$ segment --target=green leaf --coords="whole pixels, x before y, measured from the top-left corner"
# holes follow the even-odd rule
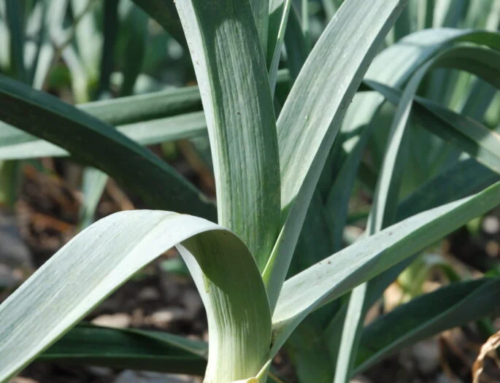
[[[500,135],[494,131],[489,130],[488,128],[472,119],[457,114],[432,102],[422,100],[422,104],[445,124],[441,123],[433,126],[425,124],[429,130],[447,141],[456,145],[458,149],[461,149],[472,156],[495,172],[500,173],[500,156],[498,151],[500,147]],[[424,113],[423,118],[427,118]],[[443,127],[442,131],[439,130]]]
[[[178,116],[163,118],[156,120],[147,121],[143,123],[135,123],[118,127],[117,131],[128,137],[130,139],[141,145],[152,145],[165,142],[191,138],[199,136],[206,135],[206,124],[203,112],[195,112]],[[67,151],[55,145],[32,136],[20,131],[5,124],[0,123],[0,160],[5,159],[24,159],[42,157],[51,157],[66,156],[70,154]]]
[[[435,177],[413,193],[408,196],[404,201],[399,204],[396,218],[398,222],[427,210],[472,195],[500,180],[500,176],[472,159],[468,159],[459,162],[447,171]],[[415,257],[413,256],[389,269],[370,282],[370,287],[365,299],[365,306],[370,307],[378,300],[383,292],[410,263]],[[344,306],[342,312],[338,313],[330,323],[325,331],[330,349],[335,350],[342,334],[342,323],[348,307]]]
[[[457,148],[462,150],[470,155],[497,173],[500,171],[500,158],[498,152],[498,148],[500,144],[500,136],[475,120],[460,115],[452,111],[424,98],[416,97],[414,105],[415,113],[411,114],[420,124],[424,128],[435,134],[445,141],[453,143]],[[400,92],[392,88],[370,81],[366,81],[365,83],[382,94],[392,103],[399,103],[401,97]]]
[[[309,48],[301,28],[299,17],[295,8],[291,7],[284,40],[287,54],[287,67],[289,68],[292,78],[295,80],[298,76],[309,54]]]
[[[287,344],[287,353],[290,357],[294,365],[299,382],[332,383],[333,368],[328,351],[325,344],[321,325],[311,318],[307,318],[292,334]]]
[[[273,317],[274,340],[273,353],[277,351],[294,328],[312,311],[349,291],[353,288],[425,248],[475,217],[483,214],[500,203],[500,182],[473,196],[417,215],[358,242],[322,261],[294,277],[286,281]]]
[[[19,196],[21,185],[21,171],[22,169],[20,161],[0,161],[0,205],[3,205],[13,210],[15,208],[15,204]]]
[[[379,44],[392,25],[405,4],[405,0],[377,0],[372,2],[371,7],[365,7],[363,0],[351,0],[345,2],[328,26],[315,46],[294,85],[277,122],[280,158],[282,190],[281,199],[283,227],[277,244],[264,272],[264,276],[272,308],[275,306],[305,217],[306,211],[331,147],[340,127],[347,106],[351,101],[360,83],[369,63],[376,53]],[[351,44],[354,39],[359,44]]]
[[[417,2],[411,2],[403,11],[398,19],[395,24],[393,30],[394,40],[397,41],[415,31],[416,25],[416,19],[418,15],[415,14],[417,10],[416,8]]]
[[[251,6],[254,18],[254,20],[261,43],[261,46],[263,53],[267,53],[268,30],[269,22],[270,0],[253,0],[249,2]]]
[[[436,0],[428,0],[427,2],[422,4],[424,6],[425,10],[424,30],[425,29],[429,29],[433,27],[434,23],[434,12],[436,4]]]
[[[131,125],[117,128],[125,134],[145,145],[154,144],[170,140],[189,138],[206,131],[206,123],[202,113],[190,113],[202,110],[201,97],[197,86],[188,87],[151,93],[147,94],[93,102],[77,105],[78,108],[112,125]],[[7,146],[39,140],[31,135],[6,124],[0,123],[0,146],[7,159],[10,154],[15,158],[30,158],[38,156],[56,156],[65,155],[65,151],[49,143],[38,144],[24,148],[12,148],[12,152]],[[281,91],[288,86],[289,77],[287,71],[278,71],[277,84]],[[187,114],[170,119],[165,119],[165,117]],[[34,149],[38,154],[32,153]]]
[[[99,75],[99,83],[96,96],[97,99],[110,94],[110,83],[111,75],[114,71],[115,47],[119,29],[118,10],[119,0],[108,0],[103,3],[104,11],[104,23],[103,44],[101,52],[101,57]]]
[[[460,113],[478,121],[482,121],[496,94],[496,89],[486,82],[480,79],[476,79],[473,84],[461,108]]]
[[[498,298],[500,291],[500,279],[496,278],[488,279],[487,278],[474,281],[455,283],[415,299],[397,308],[391,312],[379,318],[365,329],[362,335],[355,374],[365,370],[379,361],[409,345],[430,337],[441,332],[487,316],[500,309]]]
[[[303,34],[304,35],[307,46],[310,47],[311,45],[310,28],[309,17],[310,19],[309,10],[309,0],[301,0],[301,23]]]
[[[94,215],[109,177],[105,174],[98,170],[90,167],[84,168],[82,179],[82,197],[78,222],[78,229],[81,230],[91,225],[94,221]]]
[[[497,34],[483,31],[448,29],[434,29],[421,31],[406,37],[383,51],[375,58],[364,79],[379,82],[392,87],[399,87],[405,84],[414,72],[423,64],[441,52],[446,47],[462,42],[468,42],[480,44],[498,39]],[[349,107],[358,111],[362,121],[373,117],[383,102],[385,98],[374,95],[370,100],[356,101]],[[380,126],[375,133],[376,142],[380,142],[377,146],[370,149],[377,158],[382,157],[383,150],[388,132]]]
[[[99,65],[101,57],[101,47],[103,43],[103,37],[97,25],[97,21],[94,9],[104,4],[91,0],[71,0],[70,3],[72,12],[75,16],[74,23],[72,23],[66,37],[69,40],[57,41],[66,45],[61,53],[61,57],[64,61],[71,75],[71,79],[73,94],[76,103],[88,102],[90,96],[89,93],[91,81],[98,78]],[[73,41],[73,45],[68,43]],[[60,39],[61,36],[56,36]]]
[[[328,225],[328,216],[325,211],[325,207],[320,195],[316,192],[311,201],[295,252],[289,271],[288,278],[299,273],[330,255],[332,247],[330,237],[331,237]]]
[[[269,25],[268,50],[267,55],[269,66],[269,76],[271,89],[273,97],[277,81],[279,63],[284,43],[285,33],[287,26],[290,9],[292,5],[292,0],[272,0],[270,6]]]
[[[172,246],[177,246],[188,266],[205,305],[208,318],[210,351],[207,376],[216,381],[231,381],[251,377],[263,367],[269,348],[271,332],[270,312],[264,285],[253,258],[241,240],[223,228],[200,218],[167,212],[144,210],[118,213],[101,220],[78,235],[55,255],[0,306],[1,336],[0,355],[2,366],[0,373],[0,382],[4,382],[25,366],[72,327],[94,307],[139,270]]]
[[[123,83],[120,90],[120,96],[127,96],[133,94],[134,86],[142,68],[143,63],[146,51],[146,47],[148,36],[148,27],[149,17],[143,10],[136,7],[132,7],[129,12],[127,25],[130,26],[126,32],[127,42],[123,63],[124,63],[123,72]]]
[[[278,149],[274,112],[267,72],[267,68],[248,0],[222,0],[215,2],[207,2],[203,0],[188,0],[176,3],[186,34],[202,97],[210,139],[215,172],[217,194],[218,222],[233,231],[243,239],[255,257],[260,270],[264,268],[278,234],[280,222],[280,187]]]
[[[69,0],[53,0],[49,2],[45,1],[42,2],[43,6],[48,8],[45,12],[43,23],[44,23],[44,32],[42,36],[39,36],[41,45],[39,55],[33,64],[32,73],[32,87],[39,90],[44,87],[47,82],[55,57],[56,51],[53,44],[54,40],[58,44],[62,44],[64,39],[67,38],[68,31],[63,30],[63,26],[69,2]]]
[[[458,47],[449,49],[430,60],[415,73],[407,84],[399,102],[391,130],[374,203],[377,214],[372,215],[374,227],[377,231],[393,222],[396,211],[402,178],[404,173],[407,155],[409,150],[406,146],[408,137],[406,128],[415,95],[425,75],[433,69],[444,66],[451,66],[458,69],[473,70],[476,75],[483,76],[487,79],[494,82],[499,73],[489,75],[490,68],[500,64],[500,54],[481,48]],[[494,137],[487,142],[483,136],[479,138],[476,133],[476,140],[480,142],[491,151],[496,152],[493,157],[500,151],[500,135],[495,143]],[[449,121],[456,114],[451,112],[441,119]],[[498,158],[489,162],[494,164],[495,160],[500,166],[500,155]],[[499,46],[500,36],[497,36],[498,42],[491,46]]]
[[[365,300],[370,286],[369,282],[365,282],[354,289],[350,295],[344,320],[342,324],[342,331],[335,369],[334,383],[344,383],[349,381],[353,364],[353,358],[356,354],[358,346],[359,332],[363,322],[366,310]]]
[[[207,344],[190,340],[165,333],[159,333],[148,331],[115,329],[88,325],[79,325],[72,329],[53,345],[37,358],[38,361],[51,362],[66,364],[109,367],[119,369],[127,369],[198,375],[203,375],[206,368],[206,359],[204,355],[207,351]]]
[[[324,156],[323,151],[330,148],[345,114],[340,112],[342,104],[350,101],[354,95],[368,64],[373,57],[380,42],[403,7],[405,2],[395,0],[374,2],[367,8],[358,4],[359,0],[351,0],[345,2],[316,45],[292,89],[278,121],[278,132],[283,185],[282,202],[285,211],[297,196],[306,176],[313,170],[318,173],[323,164],[314,162],[315,158]],[[359,44],[352,44],[358,35],[364,37]],[[319,166],[315,170],[313,164]],[[333,97],[324,97],[331,94]]]
[[[41,62],[40,58],[43,48],[46,43],[46,37],[48,33],[48,20],[53,17],[48,13],[49,7],[48,1],[40,1],[42,2],[35,3],[32,9],[31,9],[27,18],[27,27],[26,32],[27,40],[26,49],[28,50],[26,66],[27,78],[28,78],[27,82],[31,84],[36,88],[36,84],[34,84],[35,75],[38,67]],[[35,37],[34,41],[28,41],[34,38]]]
[[[391,128],[383,162],[376,190],[372,209],[368,222],[367,234],[371,235],[394,223],[400,191],[409,151],[409,134],[407,128],[410,113],[416,93],[425,75],[430,71],[441,66],[449,66],[474,69],[478,75],[489,69],[497,60],[496,55],[500,60],[500,55],[491,51],[480,48],[469,48],[457,47],[448,50],[436,56],[416,71],[406,86],[397,108]],[[372,290],[371,282],[357,287],[351,295],[345,321],[335,379],[335,383],[343,383],[348,381],[358,345],[359,337],[366,312],[369,308],[366,297],[368,290]],[[500,138],[498,139],[497,152],[500,148]],[[380,277],[386,279],[384,274]]]
[[[459,26],[461,22],[465,19],[468,9],[469,4],[469,0],[456,0],[448,2],[448,8],[441,22],[441,26],[454,28]]]
[[[334,252],[341,250],[343,247],[343,236],[348,214],[349,202],[356,179],[363,154],[374,127],[374,123],[370,123],[362,127],[362,131],[360,134],[348,139],[344,145],[348,152],[347,157],[342,164],[333,185],[328,194],[326,202],[326,208],[328,213]],[[356,97],[363,97],[364,95],[357,94]],[[348,123],[343,126],[349,126]]]
[[[122,125],[162,118],[190,112],[201,111],[202,109],[201,97],[197,86],[193,86],[176,89],[172,89],[140,95],[119,98],[117,99],[105,100],[78,105],[82,110],[112,125]]]
[[[146,12],[155,20],[173,37],[182,45],[186,46],[186,41],[180,20],[175,6],[174,1],[164,0],[133,0],[135,4],[142,8]]]
[[[103,171],[148,201],[157,208],[170,209],[214,219],[214,206],[205,199],[205,197],[168,165],[153,154],[124,136],[108,125],[44,93],[35,91],[25,86],[4,77],[0,77],[0,103],[8,107],[0,109],[0,118],[6,122],[49,141],[66,149],[78,159]]]
[[[493,24],[488,21],[491,19],[495,20],[495,9],[496,5],[494,0],[486,0],[480,3],[474,2],[470,2],[465,21],[465,26],[471,28],[478,28],[485,29],[496,30],[498,25],[498,18]]]
[[[21,81],[25,82],[28,80],[24,60],[25,35],[24,26],[23,4],[16,0],[6,0],[5,5],[5,9],[7,24],[9,29],[10,41],[10,47],[11,69],[15,77]]]
[[[399,203],[395,221],[401,221],[425,210],[431,209],[456,200],[467,197],[484,189],[490,186],[496,182],[500,181],[500,175],[492,171],[479,163],[475,160],[470,158],[459,162],[444,172],[436,176],[423,185]]]

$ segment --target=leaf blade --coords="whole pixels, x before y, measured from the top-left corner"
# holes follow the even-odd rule
[[[186,347],[180,347],[177,343],[175,337],[166,334],[169,338],[164,337],[162,333],[134,330],[125,330],[85,325],[79,325],[72,329],[51,347],[38,357],[37,361],[89,366],[99,366],[123,369],[132,369],[185,374],[202,375],[206,368],[206,360],[195,347],[187,352]],[[208,346],[204,343],[205,353]],[[170,337],[174,338],[173,342],[169,341]],[[179,340],[185,341],[184,337]]]
[[[451,284],[434,292],[427,294],[399,307],[390,313],[385,315],[369,326],[363,332],[357,362],[356,372],[364,370],[383,358],[408,345],[427,338],[448,329],[465,324],[471,321],[476,320],[488,315],[499,307],[497,297],[500,290],[500,283],[498,279],[485,279]],[[385,335],[381,334],[387,324]],[[394,326],[395,320],[400,325]],[[376,351],[373,347],[377,342]],[[391,331],[386,330],[391,327]]]
[[[273,350],[277,349],[288,335],[305,316],[315,308],[326,303],[395,264],[416,253],[474,217],[483,213],[500,204],[500,182],[471,197],[439,207],[417,215],[384,230],[378,234],[368,237],[341,251],[292,278],[286,282],[275,312],[273,318],[275,342]],[[370,252],[369,248],[373,242],[378,249],[385,249],[378,254],[378,250]],[[363,254],[367,255],[366,261],[361,261]]]
[[[361,0],[351,0],[345,2],[332,20],[316,45],[299,75],[282,110],[277,123],[281,173],[281,207],[284,224],[277,244],[264,272],[264,277],[268,290],[272,308],[276,304],[297,240],[311,198],[330,149],[338,131],[346,109],[360,83],[369,63],[375,54],[378,46],[405,4],[406,0],[375,1],[370,8],[364,7]],[[355,36],[359,36],[362,45],[350,44]],[[333,98],[327,96],[334,94]]]
[[[48,95],[31,89],[4,77],[0,77],[0,102],[10,107],[0,110],[0,119],[65,148],[79,159],[100,169],[143,197],[155,206],[165,209],[170,208],[214,219],[215,208],[199,192],[168,165],[148,151],[122,135],[110,126]]]
[[[191,272],[207,309],[212,349],[209,358],[209,365],[218,362],[218,357],[228,361],[233,375],[228,378],[234,380],[250,376],[266,362],[258,356],[268,352],[270,337],[270,313],[264,286],[254,260],[246,247],[237,237],[221,227],[200,218],[161,211],[129,211],[115,214],[99,221],[77,236],[54,256],[0,306],[0,317],[4,325],[0,331],[3,340],[0,346],[0,354],[3,364],[0,373],[0,381],[4,381],[19,370],[60,337],[90,310],[137,271],[169,248],[177,245]],[[245,365],[238,364],[242,357],[246,359]]]
[[[258,36],[251,5],[247,0],[208,2],[200,0],[190,0],[176,3],[190,48],[201,93],[207,122],[214,164],[218,207],[218,223],[232,230],[244,240],[256,258],[260,269],[265,266],[279,230],[280,189],[278,148],[274,112],[264,55]]]

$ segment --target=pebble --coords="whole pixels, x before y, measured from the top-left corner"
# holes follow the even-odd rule
[[[484,218],[482,225],[484,231],[488,234],[493,235],[499,232],[500,230],[500,221],[497,217],[493,216],[488,216]]]
[[[31,263],[29,250],[24,243],[20,235],[15,217],[13,215],[0,211],[0,263],[1,263],[10,267],[17,267],[23,265],[30,265]]]
[[[182,320],[187,318],[186,310],[179,308],[165,308],[154,313],[149,317],[147,318],[146,322],[150,322],[148,324],[154,325],[160,328],[165,328],[169,326],[173,321]]]
[[[138,297],[140,300],[147,301],[153,301],[158,300],[161,298],[159,293],[158,290],[152,287],[146,287],[141,290]]]
[[[164,374],[145,372],[137,372],[128,370],[123,372],[119,375],[115,381],[115,383],[193,383],[197,382],[193,378],[185,376],[179,375],[174,375]]]
[[[130,315],[122,313],[119,313],[111,315],[102,315],[95,318],[92,322],[95,325],[108,327],[115,328],[128,328],[131,323],[131,319]]]
[[[371,381],[367,378],[363,376],[356,376],[352,380],[351,379],[349,383],[371,383]]]
[[[412,353],[416,360],[419,370],[424,374],[429,374],[433,372],[439,368],[440,360],[440,354],[438,344],[435,339],[428,339],[430,340],[423,341],[416,344],[412,347]]]
[[[11,379],[9,383],[38,383],[38,382],[32,379],[23,377],[16,377],[16,378]]]

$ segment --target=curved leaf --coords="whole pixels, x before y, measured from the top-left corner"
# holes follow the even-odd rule
[[[406,132],[407,123],[416,93],[424,77],[430,70],[440,67],[450,67],[470,71],[474,74],[480,76],[500,87],[500,81],[497,80],[500,73],[496,68],[500,63],[500,54],[490,50],[474,47],[457,47],[448,50],[438,55],[420,68],[411,78],[402,95],[396,112],[391,130],[374,203],[377,214],[372,214],[375,230],[379,230],[394,221],[402,177],[404,172],[408,150],[405,145],[408,136]],[[495,170],[500,171],[500,135],[495,141],[495,133],[486,135],[492,137],[491,142],[487,141],[484,135],[476,136],[476,140],[484,146],[489,144],[490,156],[483,152],[483,158],[497,157],[487,162]],[[456,113],[449,112],[441,119],[449,122]],[[500,47],[500,34],[490,45]]]
[[[121,125],[163,118],[185,113],[194,112],[202,110],[201,98],[198,86],[191,86],[177,89],[172,89],[145,94],[92,102],[78,105],[77,107],[99,119],[112,125]]]
[[[494,69],[500,62],[500,55],[494,51],[473,47],[456,47],[443,52],[420,67],[410,79],[402,95],[393,120],[375,193],[373,205],[368,221],[367,234],[371,235],[394,223],[400,191],[409,151],[409,134],[407,126],[414,99],[422,81],[427,73],[433,69],[445,66],[473,71],[477,75],[482,75],[495,83]],[[351,368],[353,364],[366,311],[369,309],[367,295],[369,290],[373,291],[370,285],[381,282],[376,279],[354,289],[351,295],[343,329],[339,358],[337,364],[335,383],[343,383],[349,379]],[[495,150],[500,150],[500,135]],[[387,280],[385,273],[378,277]],[[492,47],[499,44],[493,39]]]
[[[166,142],[190,138],[206,134],[206,122],[203,112],[194,112],[186,114],[154,120],[130,124],[116,127],[118,131],[132,140],[141,145],[151,145]],[[41,157],[51,157],[66,156],[70,154],[67,151],[49,142],[37,138],[4,124],[0,124],[0,160],[11,159],[23,159]]]
[[[484,31],[477,31],[468,29],[464,30],[445,28],[440,28],[420,31],[408,36],[381,52],[374,60],[367,72],[364,80],[376,81],[388,86],[399,88],[404,85],[420,66],[440,53],[445,48],[459,43],[466,42],[491,45],[496,39],[498,42],[498,34]],[[355,118],[348,124],[352,125],[349,130],[354,130],[366,122],[371,120],[384,101],[383,97],[375,94],[362,101],[356,99],[350,107],[358,112],[359,121]],[[387,130],[380,126],[375,133],[376,145],[371,149],[376,162],[380,162],[386,140]]]
[[[1,330],[0,359],[3,363],[0,372],[0,381],[4,382],[58,339],[94,307],[135,273],[166,250],[177,245],[189,268],[207,310],[211,348],[208,371],[224,359],[224,366],[217,370],[223,373],[228,369],[234,374],[225,379],[235,380],[250,377],[264,365],[270,341],[270,313],[264,285],[253,258],[245,246],[237,237],[221,227],[200,218],[161,211],[129,211],[115,214],[99,221],[78,235],[56,254],[0,306]],[[238,363],[245,359],[244,366]]]
[[[467,153],[497,173],[500,171],[500,159],[497,148],[500,144],[500,139],[498,133],[492,131],[485,126],[474,120],[456,113],[433,102],[427,99],[416,97],[414,104],[415,113],[410,114],[421,126],[439,137],[445,141],[453,143],[457,148]],[[365,83],[369,88],[377,91],[383,95],[386,99],[392,103],[399,103],[402,94],[397,90],[372,81],[366,81]]]
[[[477,216],[500,204],[500,182],[471,197],[436,208],[417,215],[358,242],[311,267],[298,275],[286,281],[273,317],[274,340],[272,352],[276,352],[296,326],[313,310],[344,294],[363,282],[370,279],[428,246]]]
[[[268,45],[267,58],[269,66],[269,76],[272,95],[274,96],[278,73],[279,62],[281,57],[289,15],[292,4],[291,0],[271,0],[269,5],[270,9],[269,22],[269,28]]]
[[[411,194],[399,204],[396,218],[398,222],[425,211],[459,199],[467,197],[482,190],[496,182],[500,181],[500,176],[472,159],[468,159],[459,162],[447,171],[435,177]],[[365,306],[370,307],[378,300],[387,287],[416,257],[412,256],[385,272],[379,277],[372,280],[366,297]],[[348,306],[343,306],[343,310],[334,317],[328,326],[325,334],[328,338],[328,344],[333,353],[336,353],[342,332],[342,323]]]
[[[4,107],[0,109],[0,118],[8,123],[65,148],[77,158],[103,171],[131,190],[142,196],[155,207],[200,215],[214,220],[215,207],[204,196],[167,164],[148,151],[124,136],[108,125],[46,94],[37,91],[4,77],[0,77],[0,102]]]
[[[206,124],[202,108],[201,97],[197,86],[178,88],[178,89],[155,92],[147,94],[93,102],[77,105],[77,107],[107,123],[118,126],[118,130],[133,139],[145,145],[154,144],[171,140],[178,140],[195,136],[206,132]],[[2,159],[31,158],[41,156],[59,156],[66,155],[66,151],[48,142],[45,142],[19,129],[0,122],[0,155]],[[279,70],[277,80],[277,85],[280,91],[286,91],[290,77],[286,70]],[[17,146],[20,144],[26,144],[26,146]],[[12,149],[7,147],[13,145]]]
[[[37,358],[38,361],[53,362],[65,364],[108,367],[122,369],[144,370],[161,372],[198,375],[203,375],[205,371],[207,362],[203,355],[208,349],[207,344],[186,339],[168,334],[149,331],[115,329],[88,325],[79,325],[74,328]]]

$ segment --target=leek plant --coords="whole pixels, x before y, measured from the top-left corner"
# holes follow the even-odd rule
[[[204,374],[206,383],[261,382],[274,379],[271,362],[283,346],[291,352],[300,382],[344,382],[399,349],[444,330],[489,316],[498,308],[499,277],[459,282],[415,299],[363,328],[364,314],[416,256],[453,231],[500,204],[500,135],[483,123],[483,117],[500,83],[500,34],[486,30],[439,28],[398,38],[405,24],[398,20],[409,0],[348,0],[327,2],[332,18],[309,53],[313,35],[309,29],[307,1],[301,2],[302,24],[291,0],[145,0],[134,1],[190,51],[199,86],[71,106],[5,76],[0,77],[0,131],[0,160],[68,155],[105,173],[158,209],[116,213],[89,226],[59,251],[0,306],[0,382],[6,382],[34,359],[178,373]],[[108,329],[78,323],[85,315],[140,269],[174,245],[185,261],[206,307],[209,327],[209,344],[158,332]],[[216,205],[143,145],[196,136],[208,131],[217,189]],[[373,202],[364,237],[344,248],[349,199],[357,181],[373,192]],[[431,89],[436,84],[461,84],[462,74],[481,85],[461,86],[466,100],[475,101],[480,87],[486,101],[472,115],[418,89]],[[425,160],[424,177],[416,183],[406,169],[417,160]],[[386,130],[384,116],[387,101],[396,107]],[[371,169],[363,158],[367,147],[379,165]],[[289,71],[278,70],[284,47]],[[380,52],[382,46],[392,39],[395,43]],[[409,155],[418,148],[417,159]]]

